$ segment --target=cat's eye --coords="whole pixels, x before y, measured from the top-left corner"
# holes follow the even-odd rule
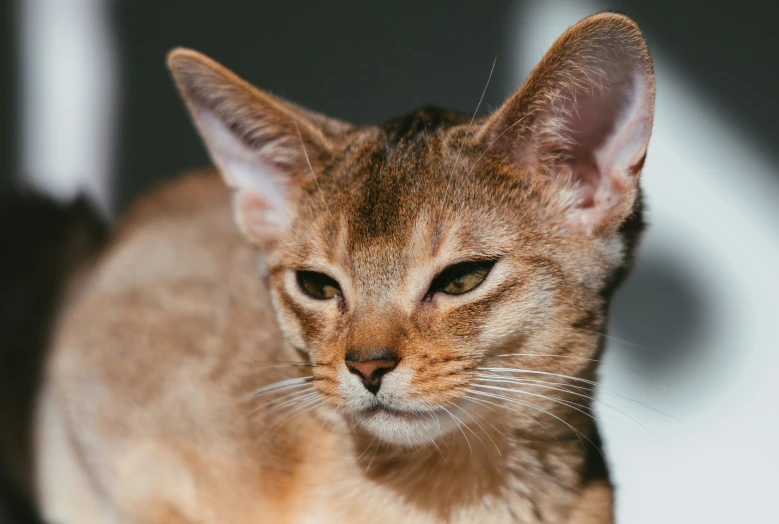
[[[296,276],[297,282],[301,290],[310,297],[319,300],[325,300],[341,296],[342,292],[340,286],[336,280],[322,273],[311,271],[297,271]]]
[[[443,271],[433,280],[428,295],[431,296],[436,292],[440,292],[451,295],[459,295],[471,291],[480,285],[495,264],[495,260],[478,260],[455,264],[447,268]]]

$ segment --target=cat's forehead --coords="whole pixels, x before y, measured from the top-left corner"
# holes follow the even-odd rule
[[[372,135],[359,154],[354,156],[344,168],[349,172],[345,185],[340,188],[341,197],[337,199],[338,210],[346,216],[348,245],[352,252],[383,245],[400,250],[409,244],[424,231],[438,243],[442,237],[445,229],[455,222],[467,222],[467,212],[479,213],[478,204],[472,200],[469,206],[463,204],[465,195],[477,180],[465,181],[470,160],[459,154],[460,135],[464,135],[469,119],[468,115],[427,106],[403,118],[391,121],[380,128],[381,132]]]
[[[313,219],[320,227],[299,227],[304,244],[317,243],[307,252],[320,254],[329,261],[364,276],[377,275],[393,280],[410,267],[428,261],[466,259],[489,254],[505,240],[514,237],[518,228],[505,227],[512,218],[507,214],[506,195],[511,193],[493,180],[484,180],[484,166],[471,170],[481,151],[463,145],[472,116],[434,108],[424,108],[408,116],[365,131],[354,139],[341,161],[329,175],[333,178],[321,180],[321,192],[317,187],[309,193],[310,210],[318,215],[301,217],[299,224]]]
[[[427,141],[433,136],[469,122],[473,118],[463,113],[434,106],[424,106],[402,117],[391,120],[379,127],[384,132],[383,145],[390,153],[399,147],[412,144],[419,141]]]

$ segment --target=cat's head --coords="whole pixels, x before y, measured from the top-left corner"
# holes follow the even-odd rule
[[[520,89],[489,117],[472,120],[471,116],[428,108],[381,126],[353,126],[304,109],[255,88],[211,60],[191,50],[174,50],[168,59],[171,70],[212,157],[233,192],[236,222],[245,236],[263,252],[278,321],[292,346],[312,361],[315,389],[335,407],[371,434],[388,442],[417,444],[454,429],[456,421],[478,416],[479,409],[503,403],[501,392],[483,387],[508,379],[523,380],[531,388],[556,375],[583,376],[591,370],[611,290],[624,273],[641,224],[639,178],[651,130],[654,101],[654,80],[650,57],[638,27],[624,16],[604,14],[590,17],[566,31]]]

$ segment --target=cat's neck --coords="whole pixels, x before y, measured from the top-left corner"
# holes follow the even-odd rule
[[[407,447],[384,444],[345,423],[322,422],[331,427],[329,435],[349,449],[348,464],[353,464],[355,473],[371,484],[396,493],[404,501],[420,509],[437,515],[443,521],[448,521],[459,508],[483,508],[493,505],[513,514],[536,515],[524,521],[535,522],[538,515],[543,515],[544,522],[563,518],[579,498],[582,490],[594,477],[605,479],[605,475],[594,474],[592,470],[605,470],[594,425],[591,420],[581,419],[563,430],[549,425],[539,432],[529,431],[519,414],[514,422],[510,415],[499,420],[481,420],[480,425],[466,424],[426,445]],[[321,424],[314,422],[313,427],[321,428]]]

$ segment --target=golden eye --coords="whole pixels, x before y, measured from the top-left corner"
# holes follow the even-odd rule
[[[300,288],[305,294],[312,298],[319,300],[326,300],[340,296],[342,293],[340,286],[336,280],[322,273],[310,271],[296,271],[296,278]]]
[[[452,295],[458,295],[466,293],[474,289],[479,286],[489,273],[495,262],[494,260],[480,260],[475,261],[459,263],[448,267],[435,278],[432,283],[428,295],[430,296],[436,292],[441,292]]]

